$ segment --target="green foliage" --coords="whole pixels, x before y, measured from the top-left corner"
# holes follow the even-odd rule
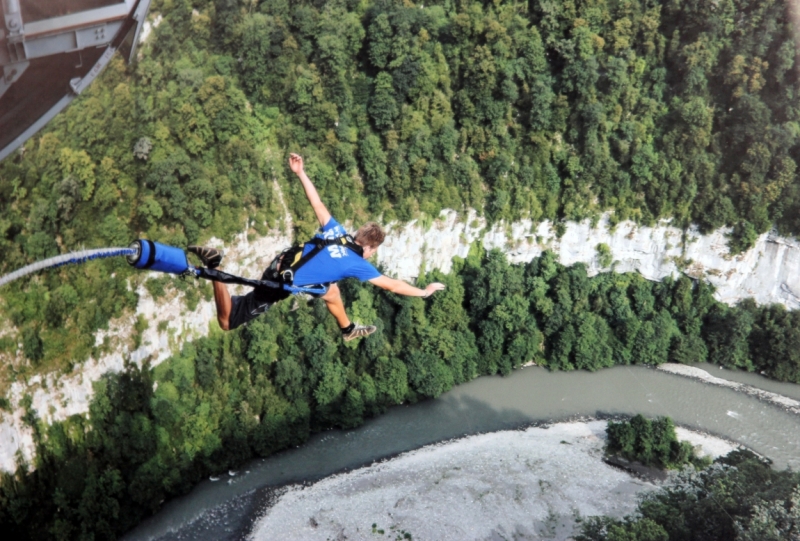
[[[579,541],[669,541],[669,535],[663,527],[656,522],[648,518],[636,519],[627,517],[622,520],[616,520],[605,517],[591,517],[583,526],[582,533],[575,538]]]
[[[635,515],[619,519],[604,517],[592,517],[582,525],[582,533],[575,538],[579,541],[661,541],[685,539],[703,539],[712,541],[735,540],[788,540],[796,537],[800,508],[800,474],[788,470],[774,471],[767,462],[748,451],[739,450],[719,458],[710,467],[698,472],[689,468],[680,473],[677,481],[644,496]]]
[[[168,275],[162,275],[153,277],[145,281],[144,284],[145,288],[154,299],[162,299],[166,294],[166,289],[174,282],[174,278]]]
[[[142,334],[149,328],[149,323],[146,317],[141,313],[137,318],[133,328],[133,333],[132,333],[134,345],[133,343],[134,349],[135,349],[141,346]]]
[[[752,300],[745,300],[737,309],[732,309],[722,306],[717,307],[709,316],[707,326],[708,330],[709,360],[714,363],[729,367],[743,368],[752,370],[754,366],[750,357],[750,349],[749,338],[752,332],[755,314],[758,310]]]
[[[736,224],[730,234],[729,247],[731,254],[738,254],[747,250],[753,247],[758,237],[758,233],[753,225],[749,222],[745,220]]]
[[[761,306],[756,311],[755,321],[748,339],[748,348],[756,370],[778,380],[800,383],[800,331],[800,312],[788,311],[781,305]],[[746,308],[752,306],[747,303]]]
[[[706,467],[711,461],[697,458],[690,443],[678,441],[672,420],[667,417],[661,417],[652,421],[647,419],[641,415],[637,415],[629,421],[616,422],[609,421],[606,431],[608,437],[607,451],[613,454],[618,454],[629,460],[636,461],[648,466],[664,469],[680,469],[687,465]]]
[[[604,268],[610,267],[613,262],[613,256],[611,252],[610,248],[607,244],[603,243],[599,243],[596,247],[596,251],[599,265]]]
[[[26,357],[35,364],[37,364],[43,359],[43,344],[38,331],[35,327],[27,327],[23,332],[23,352]]]

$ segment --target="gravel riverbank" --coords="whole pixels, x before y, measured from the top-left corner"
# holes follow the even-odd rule
[[[324,479],[310,486],[291,486],[258,520],[250,538],[254,541],[273,539],[278,531],[283,540],[376,539],[402,539],[407,532],[415,540],[570,539],[581,519],[593,515],[622,516],[633,511],[639,494],[656,489],[657,485],[635,477],[603,462],[606,421],[558,423],[549,427],[484,434],[422,448],[370,466]],[[680,428],[678,437],[699,446],[700,453],[715,456],[728,453],[735,445],[721,439]]]
[[[769,391],[764,390],[753,386],[712,376],[709,372],[692,366],[673,363],[666,363],[657,367],[657,369],[674,374],[699,380],[709,384],[725,387],[744,393],[764,401],[769,402],[784,409],[788,412],[795,414],[800,414],[800,401]]]

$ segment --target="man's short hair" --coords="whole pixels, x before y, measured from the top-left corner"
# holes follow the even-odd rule
[[[354,239],[359,245],[366,247],[371,247],[376,248],[384,242],[385,234],[380,225],[374,222],[368,222],[360,227],[355,234]]]

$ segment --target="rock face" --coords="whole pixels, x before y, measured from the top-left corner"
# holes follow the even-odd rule
[[[728,255],[726,229],[702,236],[696,230],[683,231],[665,222],[653,228],[638,226],[631,222],[624,222],[611,229],[606,214],[594,226],[588,221],[567,224],[559,239],[551,222],[534,223],[525,220],[510,224],[497,224],[490,228],[475,212],[459,215],[453,211],[446,211],[425,231],[417,221],[406,224],[391,224],[384,244],[378,252],[378,261],[389,275],[412,281],[424,270],[451,271],[453,256],[466,257],[471,244],[478,239],[486,249],[500,248],[512,263],[528,262],[546,250],[554,252],[564,266],[584,262],[590,275],[612,269],[618,272],[637,271],[647,279],[658,280],[683,272],[695,278],[707,280],[717,288],[717,299],[732,304],[749,297],[760,303],[781,303],[791,309],[800,308],[800,243],[771,233],[762,235],[750,251],[734,257]],[[34,456],[31,434],[21,421],[23,411],[17,407],[24,394],[31,394],[34,408],[42,419],[49,423],[87,412],[94,382],[107,372],[121,370],[126,360],[138,364],[149,358],[154,365],[168,358],[186,342],[207,334],[215,319],[214,302],[202,301],[194,312],[187,311],[180,292],[156,302],[141,285],[137,291],[140,297],[136,313],[111,324],[108,330],[98,332],[97,343],[101,344],[107,337],[118,343],[112,353],[85,363],[74,376],[36,376],[12,385],[8,398],[16,409],[13,414],[4,414],[0,427],[0,469],[11,472],[16,469],[15,457],[18,449],[28,461]],[[225,249],[225,271],[245,276],[257,276],[281,249],[290,245],[291,218],[287,213],[284,230],[253,239],[243,232],[229,245],[214,239],[210,244]],[[127,338],[134,323],[142,315],[150,325],[142,334],[140,347],[132,351]],[[610,267],[601,267],[597,244],[608,245],[612,262]]]
[[[378,252],[378,260],[391,273],[402,279],[413,279],[423,270],[439,269],[449,273],[453,256],[466,257],[471,243],[479,239],[486,249],[498,248],[505,251],[511,263],[529,262],[546,250],[554,252],[562,264],[568,266],[578,263],[585,263],[590,276],[603,271],[638,272],[648,280],[659,280],[682,272],[694,278],[706,280],[716,287],[718,300],[732,305],[745,298],[752,298],[759,303],[781,303],[791,310],[800,306],[800,242],[770,233],[761,235],[753,249],[736,256],[729,255],[727,244],[727,228],[703,236],[695,229],[684,231],[663,222],[655,228],[643,227],[627,220],[610,229],[608,214],[604,215],[593,228],[589,220],[578,223],[568,223],[561,238],[557,237],[554,225],[550,222],[533,223],[525,220],[508,225],[499,223],[487,230],[485,220],[470,212],[465,219],[452,211],[444,211],[438,220],[425,232],[416,222],[391,227],[385,243]],[[608,245],[613,263],[608,267],[601,267],[597,249],[598,243]]]

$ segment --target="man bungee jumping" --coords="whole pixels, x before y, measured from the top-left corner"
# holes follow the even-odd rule
[[[367,336],[376,330],[375,326],[352,323],[345,311],[337,280],[353,277],[400,295],[426,297],[446,287],[440,283],[431,283],[424,290],[381,274],[368,260],[383,242],[386,235],[377,223],[370,222],[359,228],[354,237],[350,237],[342,226],[332,216],[321,200],[316,189],[304,171],[303,157],[292,152],[289,161],[290,169],[298,176],[321,227],[313,239],[300,248],[286,250],[276,258],[262,276],[262,280],[277,280],[289,285],[291,290],[304,291],[323,300],[340,327],[345,341]],[[231,297],[224,282],[213,281],[214,293],[218,321],[222,330],[232,330],[248,322],[267,310],[272,304],[290,296],[290,291],[276,287],[256,287],[246,295]],[[197,255],[208,269],[216,269],[220,265],[223,253],[215,248],[196,246],[189,246],[188,251]]]

